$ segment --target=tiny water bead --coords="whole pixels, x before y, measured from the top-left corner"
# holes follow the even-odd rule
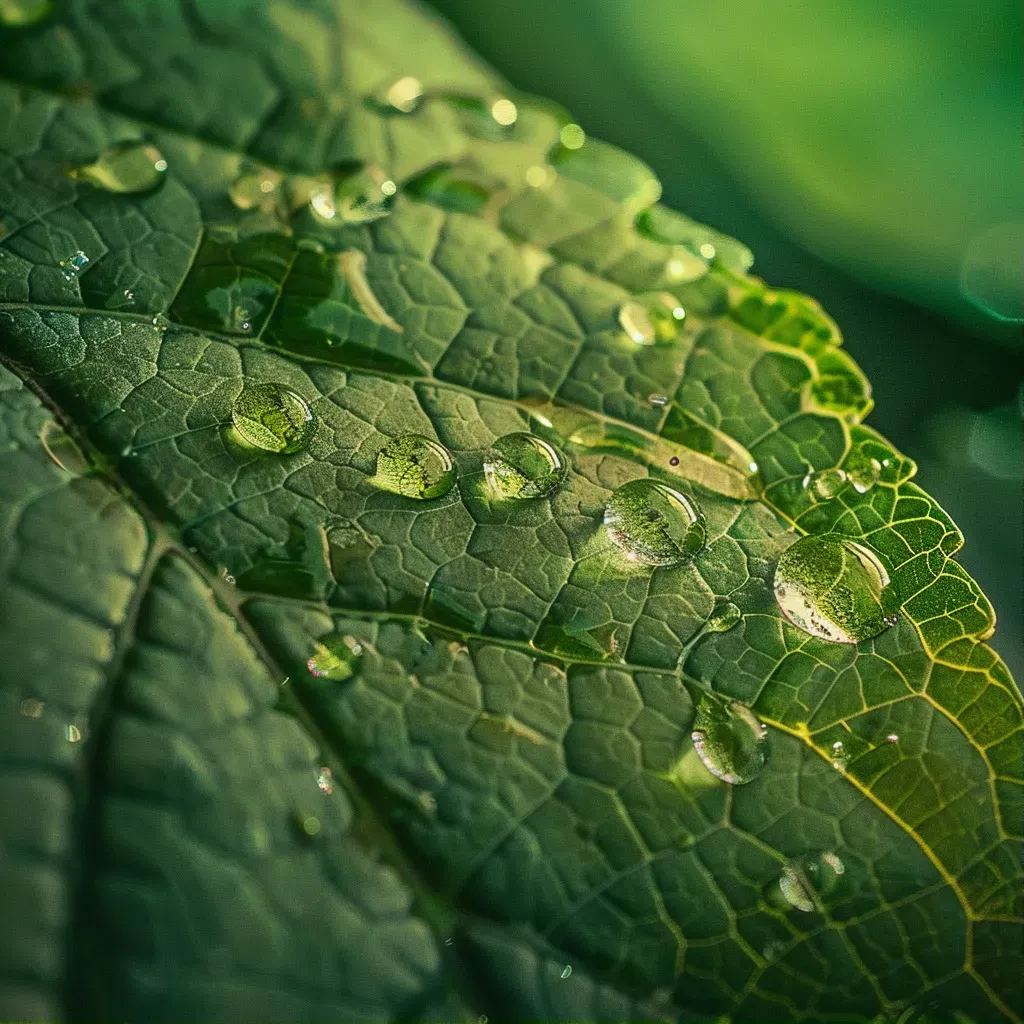
[[[111,193],[130,194],[145,192],[155,188],[162,180],[168,166],[167,161],[156,147],[139,140],[132,140],[117,143],[106,148],[93,163],[74,168],[69,173],[74,179],[85,182],[97,188]]]
[[[847,475],[842,469],[835,468],[810,472],[804,477],[803,486],[815,500],[828,500],[837,496],[847,484]]]
[[[836,883],[839,876],[844,875],[846,868],[839,856],[832,852],[826,852],[815,856],[811,856],[784,864],[779,881],[779,888],[786,902],[795,909],[808,913],[819,910],[821,897],[826,896]]]
[[[299,451],[307,445],[315,428],[315,417],[307,402],[298,393],[284,385],[275,383],[245,385],[233,404],[232,423],[237,434],[250,445],[268,451],[285,454]]]
[[[859,450],[853,450],[844,462],[844,469],[847,478],[857,492],[863,494],[872,488],[879,480],[882,468],[881,463],[876,459]]]
[[[831,763],[833,768],[840,772],[844,772],[848,769],[849,763],[849,756],[842,741],[835,741],[832,745]]]
[[[90,261],[88,256],[81,250],[78,250],[70,256],[60,261],[59,265],[62,269],[65,280],[72,281],[82,274]]]
[[[703,764],[714,777],[733,785],[750,783],[761,772],[767,760],[766,728],[746,706],[738,702],[726,702],[708,695],[703,695],[698,702],[697,711],[691,736],[695,749]]]
[[[618,314],[619,324],[633,342],[642,345],[652,345],[658,342],[671,341],[677,337],[679,324],[685,317],[685,311],[676,298],[668,292],[660,292],[624,303]]]
[[[706,532],[703,517],[697,505],[687,496],[663,483],[650,479],[638,479],[624,484],[614,491],[605,508],[604,523],[609,537],[631,560],[654,566],[672,565],[692,559],[705,546]]]
[[[788,620],[810,635],[836,643],[855,644],[877,635],[896,622],[896,597],[884,568],[876,556],[861,544],[836,536],[806,536],[797,541],[784,551],[779,560],[774,577],[774,592],[780,608]]]
[[[306,664],[307,670],[312,676],[338,682],[349,680],[356,672],[359,661],[363,654],[363,647],[355,638],[347,634],[333,633],[321,638],[315,645],[315,654],[308,659]]]
[[[339,226],[365,224],[381,219],[391,212],[397,191],[397,184],[379,169],[369,165],[353,165],[339,173],[337,177],[321,181],[313,188],[308,201],[309,207],[315,218],[322,224]]]
[[[26,27],[38,23],[50,15],[53,9],[53,0],[0,0],[0,26],[14,28]]]
[[[533,434],[518,432],[499,437],[484,457],[483,466],[486,479],[492,490],[505,499],[524,499],[545,497],[564,482],[569,468],[568,460],[557,448]]]
[[[711,615],[707,621],[705,628],[707,632],[726,632],[738,623],[742,617],[742,612],[736,604],[730,601],[725,601],[716,604]]]
[[[451,455],[445,447],[436,441],[418,434],[405,434],[389,441],[377,457],[377,483],[385,489],[412,499],[430,499],[443,496],[451,490],[456,480],[456,469]]]

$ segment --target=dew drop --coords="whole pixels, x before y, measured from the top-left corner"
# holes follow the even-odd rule
[[[784,864],[779,883],[779,887],[785,900],[795,909],[809,913],[820,909],[820,898],[826,895],[836,883],[837,878],[845,873],[845,865],[838,855],[832,852],[827,852]]]
[[[82,250],[78,250],[70,256],[60,261],[59,265],[62,269],[64,277],[67,281],[71,281],[80,276],[90,262],[89,258]]]
[[[71,743],[76,743],[82,741],[82,733],[79,727],[73,723],[69,723],[66,727],[65,733],[67,741]]]
[[[317,776],[317,783],[320,790],[327,795],[331,795],[334,789],[333,780],[333,774],[330,768],[326,766],[322,766],[318,769]]]
[[[899,740],[899,735],[895,733],[889,733],[886,737],[887,742],[892,743],[897,743]]]
[[[490,113],[493,118],[500,126],[509,127],[516,123],[518,116],[518,111],[515,103],[508,98],[502,97],[493,102],[490,108]]]
[[[685,284],[699,279],[707,275],[709,268],[707,262],[694,254],[683,245],[673,245],[665,266],[665,279],[674,284]]]
[[[648,403],[656,407],[663,407],[668,404],[669,397],[663,394],[653,393],[648,396]]]
[[[281,383],[247,384],[235,400],[232,409],[232,423],[237,434],[248,444],[267,451],[284,454],[296,452],[307,446],[315,428],[315,417],[307,402],[298,393]]]
[[[451,490],[456,480],[456,469],[451,455],[445,447],[438,442],[418,434],[405,434],[389,441],[378,455],[376,483],[384,489],[413,499],[430,499],[443,496]]]
[[[863,494],[872,488],[879,480],[882,467],[878,460],[858,450],[853,450],[844,462],[844,467],[846,476],[857,492]]]
[[[300,809],[297,809],[292,812],[292,823],[301,838],[309,839],[313,839],[321,832],[322,824],[319,818]]]
[[[138,140],[118,142],[106,148],[93,163],[74,168],[69,173],[74,179],[86,182],[104,191],[122,194],[133,194],[149,191],[160,183],[167,168],[167,161],[156,147]]]
[[[280,173],[267,170],[240,175],[231,185],[228,191],[229,197],[236,208],[243,210],[266,207],[274,202],[283,177]]]
[[[816,500],[828,500],[838,495],[847,482],[847,474],[841,469],[834,468],[809,472],[803,479],[803,486],[812,496]]]
[[[53,9],[53,0],[0,0],[0,26],[14,28],[26,27],[38,23],[50,15]]]
[[[559,140],[562,146],[569,150],[578,150],[583,146],[586,140],[586,135],[582,127],[574,123],[569,123],[562,127],[559,136]]]
[[[414,112],[420,105],[423,99],[423,87],[421,81],[412,76],[404,76],[392,84],[372,98],[373,104],[383,111],[407,114]]]
[[[742,617],[742,613],[737,605],[730,601],[716,603],[713,611],[706,624],[705,629],[709,632],[726,632],[738,623]]]
[[[322,224],[339,226],[370,223],[386,216],[392,211],[397,185],[379,169],[370,165],[349,167],[336,177],[319,181],[309,195],[308,204],[316,220]]]
[[[338,682],[350,679],[356,672],[363,653],[363,646],[352,635],[333,633],[319,639],[315,646],[315,653],[306,662],[307,670],[312,676]]]
[[[640,345],[654,345],[656,338],[655,328],[647,310],[640,303],[630,301],[624,304],[619,310],[618,319],[621,326],[631,340]]]
[[[572,972],[572,965],[566,964],[559,977],[563,980],[567,979],[571,976]]]
[[[557,448],[532,434],[520,432],[506,435],[497,439],[484,457],[483,466],[486,479],[490,487],[500,498],[509,499],[539,498],[548,495],[564,482],[569,468],[568,460]]]
[[[677,490],[653,479],[638,479],[622,485],[613,492],[605,508],[604,523],[609,537],[631,560],[650,565],[670,565],[690,560],[704,547],[706,534],[703,516],[695,502]]]
[[[618,316],[619,324],[635,344],[648,345],[670,341],[678,337],[679,324],[685,317],[685,311],[676,298],[669,292],[658,292],[627,302],[620,308]]]
[[[896,622],[896,593],[891,589],[888,576],[878,557],[860,544],[835,536],[806,536],[797,541],[784,551],[779,560],[774,577],[774,589],[777,602],[788,620],[808,634],[836,643],[855,644],[877,635]]]
[[[813,893],[806,877],[798,867],[788,864],[783,866],[783,871],[779,881],[780,890],[787,901],[794,909],[810,913],[816,909]]]
[[[738,702],[729,703],[706,694],[699,699],[691,738],[702,763],[713,776],[729,784],[740,785],[751,782],[763,769],[767,758],[766,729],[749,708]]]
[[[849,762],[849,756],[842,741],[835,741],[832,745],[832,767],[836,770],[845,773],[848,768]]]

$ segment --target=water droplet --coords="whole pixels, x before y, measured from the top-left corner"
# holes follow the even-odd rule
[[[764,767],[767,754],[766,729],[749,708],[738,702],[729,703],[706,694],[699,699],[691,738],[695,749],[704,765],[713,776],[729,784],[740,785],[751,782]]]
[[[704,547],[706,534],[703,517],[697,505],[687,496],[663,483],[650,479],[638,479],[622,485],[611,495],[604,512],[604,524],[610,538],[632,560],[651,565],[670,565],[691,559]]]
[[[566,964],[559,977],[564,980],[570,977],[572,973],[572,965]]]
[[[391,212],[397,187],[393,181],[377,168],[367,165],[350,166],[334,178],[319,181],[313,188],[308,199],[309,208],[320,223],[342,225],[370,223],[386,216]]]
[[[307,446],[315,427],[314,414],[302,396],[284,385],[272,383],[246,385],[232,406],[232,423],[237,434],[248,444],[264,450],[284,454],[296,452]]]
[[[848,768],[849,762],[849,756],[842,741],[835,741],[832,745],[832,767],[838,771],[845,773]]]
[[[637,344],[650,345],[675,339],[678,335],[679,325],[686,313],[673,294],[666,292],[658,292],[626,303],[620,308],[618,319],[620,324],[630,338]]]
[[[889,733],[886,737],[887,742],[892,743],[897,743],[899,740],[899,735],[895,733]]]
[[[713,611],[706,624],[705,629],[709,632],[723,632],[727,631],[737,624],[743,616],[737,605],[730,601],[716,603]]]
[[[813,912],[816,908],[813,893],[809,883],[802,871],[793,865],[786,864],[783,868],[782,876],[779,881],[780,890],[787,901],[792,907],[804,912]]]
[[[311,839],[315,838],[320,832],[323,827],[319,818],[300,809],[296,809],[292,814],[292,822],[297,831],[302,838]]]
[[[315,645],[315,653],[307,661],[306,666],[308,671],[312,676],[338,682],[346,681],[356,674],[360,658],[363,654],[363,647],[353,636],[345,634],[332,633],[320,639]]]
[[[795,909],[809,913],[820,909],[820,897],[825,896],[836,883],[837,877],[845,874],[845,866],[840,858],[833,852],[827,852],[822,854],[787,863],[783,867],[779,883],[779,887],[786,901]]]
[[[557,173],[552,167],[544,165],[531,165],[525,172],[525,179],[528,185],[534,188],[544,188],[550,186],[557,177]]]
[[[418,434],[405,434],[389,441],[378,456],[376,482],[384,489],[414,499],[430,499],[443,496],[452,489],[457,475],[452,456],[445,447],[438,442]]]
[[[559,135],[559,139],[562,146],[569,150],[578,150],[583,146],[586,140],[586,135],[582,127],[574,123],[570,123],[563,126]]]
[[[522,499],[543,497],[549,494],[565,480],[569,467],[568,460],[557,448],[532,434],[521,432],[506,435],[497,439],[484,457],[483,466],[486,479],[492,490],[503,499]]]
[[[236,578],[229,572],[227,567],[222,567],[219,574],[221,579],[229,585],[236,585]]]
[[[53,8],[53,0],[0,0],[0,25],[13,28],[24,27],[38,23],[50,15]]]
[[[317,776],[317,783],[320,790],[327,795],[333,794],[333,774],[330,768],[326,766],[321,766],[318,771]]]
[[[655,328],[647,310],[640,303],[630,301],[624,304],[620,309],[618,316],[618,321],[630,339],[637,344],[644,345],[653,345],[656,339]]]
[[[20,713],[26,717],[37,719],[41,717],[45,709],[45,702],[36,699],[28,698],[21,701],[20,706]]]
[[[421,201],[430,203],[450,211],[472,214],[479,213],[489,202],[494,190],[490,181],[481,176],[479,172],[467,166],[458,166],[442,164],[431,168],[404,183],[403,188],[405,193]]]
[[[694,254],[684,246],[676,245],[671,248],[669,257],[665,265],[665,277],[667,281],[676,284],[685,284],[699,279],[707,275],[709,268],[707,262]]]
[[[857,492],[863,494],[872,488],[879,480],[882,467],[878,460],[855,448],[844,461],[844,468],[846,476]]]
[[[877,635],[895,623],[896,594],[890,589],[888,575],[878,558],[864,546],[838,536],[807,536],[795,542],[780,555],[774,579],[774,589],[777,602],[788,620],[809,634],[832,642],[854,644]]]
[[[413,76],[404,76],[396,81],[371,99],[373,103],[381,111],[407,114],[414,112],[422,102],[423,96],[423,87],[421,82]]]
[[[90,468],[87,458],[73,438],[55,420],[47,420],[40,431],[40,440],[48,456],[60,469],[77,476],[86,473]]]
[[[661,394],[653,393],[648,396],[648,403],[656,407],[663,407],[668,403],[669,399],[667,395]]]
[[[66,731],[65,732],[67,741],[73,743],[80,742],[82,739],[82,733],[78,726],[70,722],[66,727]]]
[[[273,208],[277,200],[277,192],[284,178],[280,173],[269,170],[264,170],[240,175],[228,189],[229,198],[238,209],[245,210],[257,208]]]
[[[69,281],[76,279],[84,270],[90,261],[88,256],[81,250],[77,250],[74,254],[60,261],[59,265],[62,268],[65,279]]]
[[[828,500],[838,495],[847,482],[847,474],[841,469],[834,468],[810,472],[803,478],[803,486],[812,496],[816,500]]]
[[[451,938],[446,938],[444,941],[444,945],[447,946],[451,946],[454,944],[454,940]]]
[[[504,127],[508,127],[514,124],[518,117],[518,111],[514,102],[507,98],[503,97],[493,101],[490,109],[491,115],[498,124]]]
[[[117,143],[105,149],[93,163],[72,169],[69,173],[74,179],[86,182],[104,191],[123,194],[134,194],[151,190],[160,183],[167,168],[167,162],[157,148],[139,140],[132,140]]]
[[[716,247],[710,243],[704,243],[699,246],[699,254],[706,260],[710,261],[716,258]]]

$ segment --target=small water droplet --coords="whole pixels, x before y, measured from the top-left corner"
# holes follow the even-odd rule
[[[844,460],[844,468],[846,476],[857,492],[863,494],[872,488],[879,480],[882,466],[878,460],[856,449]]]
[[[566,964],[559,977],[564,980],[570,977],[572,973],[572,965]]]
[[[59,264],[63,271],[64,276],[67,281],[71,281],[77,278],[84,270],[90,262],[89,258],[82,250],[78,250],[70,256],[60,261]]]
[[[578,150],[583,146],[586,140],[586,134],[580,125],[574,123],[570,123],[563,126],[558,137],[562,146],[569,150]]]
[[[567,476],[569,467],[568,460],[557,448],[532,434],[520,432],[506,435],[497,439],[484,457],[483,466],[486,479],[491,489],[502,499],[523,499],[544,497],[561,485]]]
[[[544,165],[531,165],[525,172],[525,179],[527,184],[534,188],[544,188],[550,186],[557,177],[557,173],[552,167]]]
[[[373,104],[383,111],[407,114],[414,112],[420,105],[423,99],[423,87],[421,81],[412,76],[403,76],[371,99]]]
[[[683,245],[675,245],[670,248],[670,253],[665,265],[665,280],[673,284],[685,284],[699,279],[707,275],[709,268],[707,262],[696,255]]]
[[[795,542],[780,555],[774,579],[774,591],[779,606],[789,621],[811,635],[837,643],[855,644],[877,635],[895,623],[897,596],[890,586],[889,578],[878,557],[864,546],[839,536],[806,536]]]
[[[656,338],[655,328],[647,310],[640,303],[630,301],[624,304],[619,310],[618,321],[629,338],[638,345],[654,345]]]
[[[297,809],[292,812],[292,822],[296,830],[303,839],[313,839],[321,832],[322,824],[319,818],[300,809]]]
[[[706,260],[710,261],[716,258],[716,247],[710,243],[704,243],[699,246],[699,254]]]
[[[326,766],[321,766],[318,771],[317,776],[317,783],[320,790],[327,795],[331,795],[334,789],[333,782],[333,774],[330,768]]]
[[[816,909],[813,894],[809,883],[801,870],[793,865],[788,864],[783,866],[783,870],[779,882],[780,890],[787,901],[792,907],[801,911],[810,913]]]
[[[504,127],[508,127],[514,124],[518,117],[518,111],[514,102],[507,98],[501,97],[493,102],[490,109],[491,115],[498,124]]]
[[[448,493],[454,485],[457,473],[451,454],[439,442],[417,434],[405,434],[389,441],[378,456],[376,482],[384,489],[413,499],[430,499],[440,497]]]
[[[306,666],[309,673],[316,678],[322,678],[337,682],[347,681],[356,673],[363,651],[363,646],[353,636],[339,633],[332,633],[320,639],[315,645],[315,653],[307,661]]]
[[[78,726],[70,722],[66,727],[66,738],[68,742],[75,743],[81,741],[82,737],[81,731]]]
[[[648,396],[648,402],[655,407],[662,407],[668,404],[669,399],[667,395],[655,393],[653,393]]]
[[[618,319],[620,324],[632,341],[642,345],[652,345],[658,342],[668,342],[678,337],[679,324],[685,317],[685,311],[676,298],[669,292],[657,292],[625,303],[619,310]]]
[[[897,743],[899,740],[899,735],[896,733],[891,733],[886,736],[887,742],[892,743]]]
[[[847,484],[847,474],[841,469],[834,468],[810,472],[803,478],[803,486],[815,500],[827,500],[836,497]]]
[[[236,579],[234,575],[230,574],[227,567],[222,567],[219,575],[222,580],[230,585],[236,585]]]
[[[313,187],[308,200],[309,208],[320,223],[327,225],[335,224],[339,226],[370,223],[388,215],[392,211],[397,185],[378,168],[368,165],[350,166],[334,178],[321,180]]]
[[[849,762],[849,756],[842,741],[837,741],[832,744],[832,767],[836,770],[845,773],[848,768]]]
[[[296,452],[307,446],[315,428],[315,416],[306,401],[296,392],[281,383],[246,384],[232,406],[232,423],[237,434],[250,445],[268,451],[285,454]]]
[[[704,765],[713,776],[729,784],[740,785],[751,782],[763,769],[767,758],[766,729],[747,706],[737,702],[728,702],[704,693],[699,700],[691,737],[696,751]]]
[[[45,702],[32,698],[28,698],[21,701],[20,706],[20,713],[26,717],[37,719],[41,717],[45,709]]]
[[[709,632],[723,632],[727,631],[737,624],[743,616],[737,605],[730,601],[716,603],[713,611],[706,624],[705,629]]]
[[[50,15],[53,9],[53,0],[0,0],[0,26],[15,28],[19,28],[36,24]]]
[[[258,208],[273,209],[277,198],[276,194],[283,180],[283,175],[270,169],[241,174],[231,185],[228,191],[229,197],[236,208],[243,210]]]
[[[675,489],[653,479],[640,479],[626,483],[615,490],[605,507],[604,522],[609,537],[632,560],[651,565],[671,565],[691,559],[704,547],[706,534],[703,516],[694,501]]]
[[[826,852],[819,855],[811,856],[784,864],[779,882],[779,887],[785,900],[795,909],[809,913],[820,909],[820,898],[827,895],[836,882],[837,878],[845,873],[845,866],[841,859],[833,852]]]
[[[167,168],[167,162],[157,148],[140,140],[131,140],[117,143],[106,148],[93,163],[74,168],[68,173],[76,180],[83,181],[104,191],[122,194],[134,194],[149,191],[160,183]]]

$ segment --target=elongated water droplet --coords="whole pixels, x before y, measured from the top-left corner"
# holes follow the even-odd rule
[[[609,537],[632,560],[651,565],[670,565],[691,559],[704,547],[706,534],[703,517],[696,503],[685,495],[663,483],[650,479],[640,479],[626,483],[614,491],[605,509],[604,522]]]
[[[569,978],[572,973],[572,966],[567,963],[560,974],[560,978],[564,980]]]
[[[315,429],[315,417],[307,402],[296,392],[280,383],[246,385],[233,404],[232,421],[235,431],[247,443],[267,451],[285,454],[299,451],[307,445]]]
[[[456,469],[451,455],[445,447],[438,442],[418,434],[405,434],[389,441],[378,456],[376,482],[384,489],[413,499],[430,499],[443,496],[451,490],[456,480]]]
[[[397,184],[379,169],[368,165],[349,168],[334,178],[321,180],[310,189],[308,203],[314,216],[321,224],[338,226],[369,223],[387,216],[391,211],[397,191]]]
[[[827,500],[837,496],[847,483],[847,476],[844,470],[836,468],[810,472],[804,477],[803,486],[815,500]]]
[[[844,461],[844,468],[846,476],[857,492],[863,494],[872,488],[879,480],[882,467],[878,460],[855,448]]]
[[[493,193],[491,182],[469,167],[458,167],[446,164],[431,168],[403,184],[403,191],[421,201],[428,202],[447,210],[469,214],[478,213],[487,205]]]
[[[359,661],[363,654],[363,646],[353,637],[347,634],[333,633],[321,638],[316,644],[314,655],[307,660],[306,666],[308,671],[312,676],[333,681],[345,681],[351,678],[357,670]]]
[[[523,499],[543,497],[551,493],[565,480],[569,467],[567,458],[554,446],[530,433],[520,432],[506,435],[497,439],[484,457],[483,466],[486,479],[492,490],[503,499]]]
[[[849,764],[849,756],[843,743],[840,739],[832,744],[832,767],[838,771],[843,772],[847,771]]]
[[[95,187],[109,192],[127,194],[141,193],[155,188],[161,181],[168,165],[166,160],[156,147],[138,140],[117,143],[105,149],[93,163],[75,168],[69,172],[74,179],[87,182]]]
[[[699,699],[691,738],[701,761],[711,774],[722,781],[735,785],[746,784],[756,778],[765,765],[767,754],[766,729],[749,708],[738,702],[728,702],[706,694]]]
[[[640,345],[654,345],[656,338],[656,334],[654,326],[647,309],[638,302],[631,301],[624,304],[619,310],[618,319],[621,326],[631,340]]]
[[[0,0],[0,26],[15,28],[24,27],[38,23],[50,15],[53,9],[53,0]]]
[[[61,260],[59,264],[62,269],[65,279],[69,281],[76,279],[85,269],[90,261],[88,256],[81,250],[78,250],[70,256]]]
[[[832,642],[854,644],[877,635],[895,623],[897,596],[890,586],[888,575],[878,558],[864,546],[837,536],[808,536],[797,541],[784,551],[779,560],[774,579],[774,590],[778,604],[789,621],[809,634]]]
[[[648,295],[639,297],[624,304],[619,311],[619,322],[630,338],[637,344],[649,345],[673,340],[678,336],[679,326],[685,315],[685,311],[673,294],[666,292],[658,292]]]
[[[742,617],[742,613],[737,605],[730,601],[725,601],[716,604],[712,614],[708,620],[705,627],[708,632],[726,632],[738,623]]]
[[[408,114],[414,112],[422,102],[423,96],[423,87],[421,82],[413,76],[404,76],[371,98],[371,103],[383,112]]]
[[[659,407],[663,407],[668,404],[669,399],[667,395],[655,393],[653,393],[648,396],[648,401],[652,406]],[[678,458],[675,463],[678,464]]]
[[[836,883],[838,877],[845,874],[845,865],[838,855],[832,852],[826,852],[784,864],[779,882],[779,887],[786,901],[795,909],[809,913],[821,909],[821,899],[827,896]]]
[[[238,209],[247,210],[257,208],[272,209],[277,202],[279,189],[284,177],[277,172],[266,170],[240,175],[229,188],[229,198]]]
[[[809,883],[802,871],[797,866],[786,864],[783,869],[779,882],[780,889],[787,902],[795,909],[810,913],[816,909],[813,894]]]

